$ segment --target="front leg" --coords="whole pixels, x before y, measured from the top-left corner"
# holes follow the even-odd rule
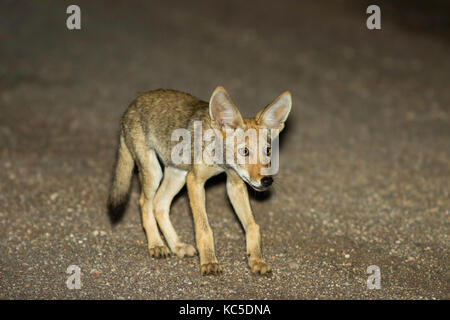
[[[186,180],[188,193],[194,221],[196,238],[196,242],[199,254],[201,266],[201,275],[213,274],[217,275],[222,273],[222,269],[218,262],[215,254],[213,234],[208,221],[205,206],[205,191],[204,186],[206,179],[199,174],[196,174],[194,170],[187,174]]]
[[[261,247],[260,232],[259,227],[255,222],[251,209],[246,185],[238,175],[233,171],[229,171],[227,174],[227,192],[233,207],[246,233],[246,238],[248,261],[251,271],[260,274],[264,274],[271,271],[271,267],[262,259]]]

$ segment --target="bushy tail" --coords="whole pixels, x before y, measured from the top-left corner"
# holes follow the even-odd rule
[[[117,158],[114,174],[110,190],[108,201],[108,209],[109,217],[112,223],[118,222],[122,217],[127,205],[129,196],[129,192],[134,165],[134,161],[131,154],[126,145],[123,137],[121,134],[120,139],[119,148]]]

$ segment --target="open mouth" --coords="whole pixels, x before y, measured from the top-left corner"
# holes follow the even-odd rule
[[[250,180],[247,176],[243,174],[239,174],[239,172],[237,172],[238,174],[241,178],[243,180],[255,190],[260,192],[264,191],[268,189],[268,187],[265,187],[260,184],[257,185]]]
[[[267,190],[267,187],[264,187],[260,185],[256,185],[247,179],[244,179],[254,190],[259,191],[263,191]]]
[[[251,184],[250,185],[254,190],[262,192],[260,191],[264,191],[268,189],[267,187],[258,187]]]

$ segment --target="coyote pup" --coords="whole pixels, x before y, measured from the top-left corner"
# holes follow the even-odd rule
[[[172,137],[174,130],[182,128],[194,135],[194,123],[201,123],[203,130],[211,129],[218,138],[225,139],[231,132],[241,129],[241,134],[249,129],[259,132],[268,129],[282,130],[291,108],[292,101],[290,92],[283,93],[252,119],[243,118],[227,91],[222,87],[217,87],[212,94],[209,103],[198,99],[189,94],[173,90],[160,89],[140,94],[130,105],[122,118],[118,154],[113,181],[108,201],[110,210],[124,207],[127,201],[134,164],[138,166],[138,174],[141,186],[141,193],[139,202],[150,255],[156,258],[166,257],[172,252],[180,257],[196,255],[196,249],[179,238],[169,218],[170,205],[174,197],[186,183],[195,226],[196,242],[201,264],[201,274],[219,274],[223,271],[216,258],[212,231],[208,222],[205,206],[205,183],[209,178],[225,171],[227,175],[226,189],[233,207],[246,233],[248,263],[252,272],[262,274],[270,272],[271,268],[262,258],[259,227],[255,222],[250,205],[245,180],[254,190],[263,191],[273,183],[271,175],[263,175],[261,169],[269,167],[270,163],[262,164],[258,154],[256,163],[214,163],[196,162],[191,159],[186,164],[173,161],[172,150],[175,143]],[[249,139],[245,138],[243,144],[231,148],[220,145],[223,151],[249,158],[255,147],[248,144]],[[267,156],[271,153],[271,139],[258,141]],[[169,248],[165,246],[158,230],[158,225],[165,238]],[[163,175],[158,157],[165,168]]]

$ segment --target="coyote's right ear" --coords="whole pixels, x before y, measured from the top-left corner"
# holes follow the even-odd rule
[[[243,119],[239,111],[228,93],[223,87],[219,86],[214,91],[210,99],[209,108],[210,117],[212,121],[212,124],[215,129],[224,130],[228,128],[231,129],[235,129],[243,126],[244,124]]]

